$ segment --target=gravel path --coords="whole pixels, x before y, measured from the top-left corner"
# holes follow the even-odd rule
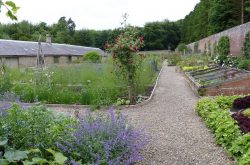
[[[195,113],[194,108],[198,98],[193,93],[185,81],[184,77],[179,73],[175,72],[175,68],[173,67],[164,66],[154,95],[151,101],[145,105],[138,107],[123,109],[123,113],[127,116],[132,124],[136,127],[141,128],[145,128],[146,132],[149,133],[152,138],[151,142],[143,152],[145,160],[137,164],[150,165],[159,165],[163,164],[174,165],[227,165],[234,164],[227,157],[223,149],[215,144],[213,136],[205,126],[198,115]]]

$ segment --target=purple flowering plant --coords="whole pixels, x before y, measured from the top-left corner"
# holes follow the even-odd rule
[[[108,116],[100,116],[102,115],[95,116],[90,113],[88,113],[85,117],[80,119],[79,123],[75,125],[73,129],[76,131],[69,135],[68,140],[60,141],[57,143],[57,147],[75,163],[72,164],[78,164],[75,162],[79,162],[83,164],[110,164],[114,165],[119,164],[130,164],[134,162],[142,160],[143,158],[140,153],[141,149],[148,143],[148,139],[143,130],[136,130],[131,127],[127,122],[124,116],[120,113],[116,114],[114,109],[110,108]]]

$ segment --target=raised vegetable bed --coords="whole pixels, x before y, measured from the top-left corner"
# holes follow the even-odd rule
[[[194,91],[197,94],[201,96],[206,96],[227,95],[245,95],[250,94],[250,72],[242,70],[236,69],[237,68],[224,67],[213,65],[208,68],[189,72],[185,72],[185,75],[191,87]]]

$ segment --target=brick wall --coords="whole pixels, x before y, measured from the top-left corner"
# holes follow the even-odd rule
[[[239,80],[230,82],[226,82],[220,85],[208,87],[206,89],[205,95],[208,96],[226,95],[246,95],[250,93],[250,77]]]
[[[210,49],[212,52],[214,48],[213,47],[219,40],[222,36],[228,36],[230,40],[230,54],[234,56],[237,56],[241,54],[241,50],[242,48],[245,35],[249,30],[250,32],[250,22],[247,23],[239,26],[237,26],[235,27],[219,33],[213,35],[206,38],[202,39],[198,41],[198,49],[202,52],[208,52],[209,49],[208,48],[210,44]],[[194,51],[194,46],[196,42],[186,45]]]

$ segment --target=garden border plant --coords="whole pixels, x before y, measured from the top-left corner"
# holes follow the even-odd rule
[[[0,164],[18,164],[22,163],[31,164],[99,164],[130,164],[142,160],[143,158],[140,152],[143,147],[149,142],[148,136],[144,133],[143,129],[135,129],[130,125],[125,117],[119,112],[111,108],[108,114],[101,115],[88,113],[86,116],[78,116],[78,118],[69,117],[68,115],[63,116],[53,113],[43,106],[35,106],[27,109],[22,107],[21,105],[15,104],[11,107],[11,103],[7,99],[8,107],[0,107],[0,134],[1,132],[0,141]],[[46,117],[46,123],[42,122]]]
[[[114,104],[118,98],[127,98],[127,81],[121,78],[121,75],[117,75],[112,57],[110,57],[101,63],[86,63],[58,66],[50,66],[47,71],[41,71],[39,74],[31,69],[23,69],[7,68],[5,76],[1,76],[0,79],[4,77],[4,81],[0,81],[0,94],[6,92],[7,90],[16,93],[20,98],[22,102],[32,103],[37,100],[49,104],[72,104],[91,105],[104,106]],[[135,91],[136,95],[145,95],[148,88],[153,85],[158,73],[158,68],[161,67],[161,60],[160,56],[148,55],[142,58],[139,54],[136,60],[142,60],[140,67],[136,70],[135,85]],[[7,89],[5,81],[10,83],[11,87]],[[7,75],[10,79],[6,79]]]
[[[225,64],[226,66],[228,63],[228,57],[230,50],[230,40],[228,36],[222,36],[219,40],[217,47],[218,56],[217,54],[216,58],[217,59],[215,59],[218,64],[221,65]]]
[[[250,147],[249,149],[250,143],[250,133],[245,133],[247,134],[242,133],[237,123],[237,121],[232,118],[229,112],[229,110],[232,106],[234,100],[240,96],[220,96],[213,98],[201,98],[197,104],[196,109],[197,113],[201,116],[205,123],[207,127],[211,129],[214,134],[217,143],[223,146],[230,155],[237,159],[239,165],[246,165],[250,164]]]

